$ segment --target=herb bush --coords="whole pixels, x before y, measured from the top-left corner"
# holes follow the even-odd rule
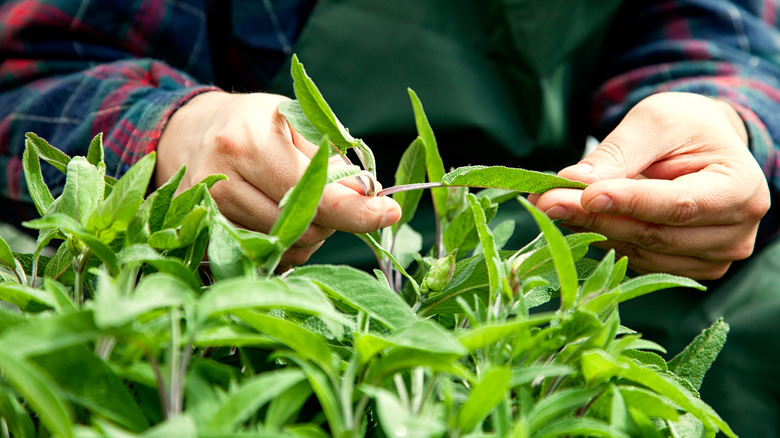
[[[372,274],[348,266],[308,265],[275,276],[281,254],[299,238],[311,221],[325,183],[356,176],[368,194],[377,193],[373,153],[340,124],[295,57],[292,68],[296,98],[278,108],[304,137],[321,145],[299,183],[285,197],[278,220],[268,235],[235,228],[220,214],[207,189],[225,177],[214,175],[174,197],[184,169],[146,197],[156,155],[146,155],[119,180],[106,176],[100,135],[92,141],[87,157],[70,158],[33,134],[28,134],[22,163],[29,189],[41,217],[23,224],[39,232],[34,254],[14,253],[0,240],[0,299],[15,306],[0,306],[0,437],[281,437],[360,436],[419,437],[501,436],[712,437],[718,432],[736,436],[696,391],[724,342],[729,327],[719,320],[668,363],[658,354],[663,348],[620,324],[618,303],[671,286],[703,287],[691,280],[663,274],[626,278],[627,260],[609,252],[599,262],[585,257],[589,244],[605,238],[591,233],[565,235],[518,193],[584,185],[546,174],[502,167],[465,167],[446,173],[420,102],[410,90],[419,135],[403,155],[394,186],[377,194],[391,193],[404,209],[402,219],[390,228],[360,236],[376,253],[379,268]],[[519,202],[529,210],[542,232],[538,238],[518,251],[501,248],[513,231],[513,222],[489,223],[503,202]],[[422,188],[431,188],[438,232],[435,247],[421,254],[419,237],[408,224],[422,195]],[[55,200],[42,179],[40,158],[67,174],[64,192]],[[328,167],[329,155],[345,156],[353,149],[362,164]],[[53,258],[40,255],[43,247],[61,241]],[[547,302],[560,302],[556,311],[531,311]]]

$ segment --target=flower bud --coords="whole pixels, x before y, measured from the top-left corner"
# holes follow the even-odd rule
[[[440,292],[448,285],[454,273],[456,263],[455,256],[457,249],[437,260],[431,267],[422,281],[423,288],[431,292]]]

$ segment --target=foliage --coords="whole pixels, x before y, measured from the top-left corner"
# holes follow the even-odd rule
[[[593,234],[565,235],[522,197],[496,188],[530,192],[578,184],[549,175],[504,168],[466,168],[446,174],[422,106],[410,91],[420,136],[412,142],[396,173],[396,184],[437,183],[432,192],[439,232],[435,248],[422,254],[418,236],[408,223],[420,199],[419,190],[394,193],[405,210],[400,224],[362,237],[376,253],[380,267],[373,275],[347,266],[313,265],[274,275],[282,253],[298,239],[310,223],[325,184],[343,177],[362,177],[369,192],[374,178],[371,149],[347,133],[295,58],[293,70],[298,98],[280,108],[301,133],[321,145],[300,182],[285,198],[278,221],[268,234],[234,228],[219,212],[207,189],[224,177],[213,176],[174,196],[184,171],[145,197],[154,166],[154,153],[142,158],[118,181],[106,176],[100,136],[93,141],[88,156],[69,158],[37,136],[29,134],[23,161],[28,187],[41,217],[24,224],[39,231],[38,248],[32,255],[16,254],[0,241],[0,263],[4,269],[0,298],[19,309],[0,308],[0,436],[131,437],[389,436],[393,437],[486,436],[542,437],[583,435],[616,437],[637,436],[662,437],[736,435],[697,394],[697,387],[724,342],[728,327],[720,320],[669,363],[655,352],[664,349],[619,324],[618,303],[655,290],[676,285],[702,288],[692,280],[661,274],[626,279],[626,260],[609,253],[599,262],[584,257],[589,244],[604,238]],[[522,202],[537,222],[543,234],[519,251],[504,251],[501,241],[513,228],[491,222],[501,202]],[[63,194],[55,199],[42,179],[40,157],[67,173]],[[364,169],[328,170],[329,153],[344,155],[349,148],[356,148]],[[50,258],[40,255],[41,248],[58,242],[58,251]],[[558,297],[557,310],[540,311],[536,308]],[[460,186],[492,187],[474,193]]]

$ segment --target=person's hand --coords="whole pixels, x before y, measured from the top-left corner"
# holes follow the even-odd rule
[[[635,106],[598,147],[575,165],[561,170],[558,175],[591,184],[583,191],[559,189],[528,198],[551,218],[564,220],[562,225],[574,231],[593,231],[604,235],[609,239],[597,245],[605,249],[614,248],[617,254],[628,256],[632,268],[641,273],[664,272],[700,279],[715,279],[724,275],[732,262],[749,257],[753,251],[759,222],[770,207],[769,189],[762,171],[748,149],[746,129],[737,112],[727,103],[703,96],[686,93],[662,93],[648,97]]]
[[[154,180],[156,186],[163,185],[184,163],[187,169],[179,191],[190,187],[209,175],[219,173],[226,175],[229,180],[217,182],[210,192],[223,214],[238,226],[261,232],[269,232],[279,213],[278,203],[289,189],[300,179],[317,148],[294,131],[277,111],[277,105],[287,97],[266,94],[232,94],[216,91],[202,94],[194,98],[175,112],[164,129],[157,147],[158,156]],[[304,263],[336,229],[349,232],[365,233],[394,224],[400,217],[400,206],[389,197],[364,197],[359,189],[346,183],[326,185],[313,223],[295,245],[283,255],[281,266],[289,266]]]

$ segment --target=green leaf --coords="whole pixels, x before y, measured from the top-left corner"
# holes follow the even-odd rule
[[[484,213],[476,198],[473,194],[468,194],[468,200],[473,215],[475,219],[475,223],[485,258],[485,262],[487,266],[490,296],[494,297],[502,291],[502,287],[506,280],[506,273],[504,269],[504,265],[501,260],[496,249],[492,232],[488,227]]]
[[[92,412],[119,424],[135,432],[139,432],[149,427],[147,420],[122,381],[105,362],[84,346],[76,346],[37,356],[33,360],[37,366],[41,367],[58,385],[60,390],[75,404],[83,406]]]
[[[204,207],[200,205],[196,205],[192,209],[184,218],[179,229],[167,228],[154,232],[149,236],[148,243],[151,247],[163,250],[170,250],[187,247],[193,244],[206,226],[207,222],[208,210]]]
[[[470,352],[496,344],[501,341],[516,335],[524,335],[528,328],[534,327],[545,324],[554,318],[554,314],[536,314],[526,319],[518,317],[511,321],[499,323],[489,323],[477,326],[469,330],[463,331],[458,334],[458,339],[466,348]]]
[[[626,281],[619,286],[621,292],[618,298],[619,302],[626,301],[655,291],[667,289],[675,287],[687,287],[706,291],[706,287],[691,279],[662,273],[642,275]]]
[[[12,251],[10,247],[6,241],[0,235],[0,263],[4,264],[8,269],[12,270],[16,269],[16,260]]]
[[[503,400],[509,384],[511,376],[511,370],[505,367],[494,366],[485,370],[478,384],[474,385],[468,398],[459,410],[458,419],[458,428],[465,432],[470,432]]]
[[[84,224],[91,213],[95,210],[99,200],[102,200],[102,192],[103,182],[96,167],[91,164],[83,157],[75,157],[68,163],[67,170],[67,176],[60,203],[60,211]]]
[[[532,383],[538,379],[542,379],[550,377],[562,377],[572,375],[578,371],[569,365],[537,365],[535,366],[530,366],[514,367],[512,370],[512,378],[510,382],[510,388],[514,388],[518,386]]]
[[[586,381],[591,387],[596,380],[607,380],[619,375],[626,367],[618,362],[613,357],[603,350],[599,349],[593,349],[583,352],[580,358],[580,363],[582,374]]]
[[[201,282],[187,267],[181,259],[174,257],[163,256],[147,244],[136,244],[123,248],[117,256],[120,265],[135,263],[144,263],[151,266],[159,272],[169,274],[182,280],[196,290],[201,287]]]
[[[583,284],[580,293],[581,298],[586,298],[592,294],[597,294],[602,292],[608,287],[612,272],[615,260],[615,255],[614,250],[610,250],[587,280]]]
[[[323,371],[300,359],[292,355],[281,354],[282,357],[288,357],[300,367],[304,372],[318,400],[328,424],[330,430],[331,436],[345,436],[344,416],[339,399],[334,391],[329,378]]]
[[[587,184],[570,180],[550,174],[516,168],[511,168],[500,166],[466,166],[457,169],[443,176],[441,181],[444,186],[465,186],[472,187],[493,188],[518,191],[524,193],[543,193],[554,188],[571,188],[584,189]]]
[[[87,157],[87,161],[91,164],[97,167],[100,163],[105,164],[104,159],[104,152],[102,140],[103,134],[102,132],[96,135],[92,140],[89,146]]]
[[[735,438],[736,436],[726,423],[707,405],[676,381],[647,368],[642,367],[626,359],[617,359],[628,365],[628,370],[622,374],[625,379],[638,383],[657,393],[666,397],[697,418],[704,424],[705,429],[712,431],[720,430],[729,437]]]
[[[428,438],[441,435],[445,430],[444,425],[440,423],[437,419],[424,416],[416,416],[404,408],[397,396],[390,392],[382,388],[363,385],[359,390],[375,399],[377,407],[379,418],[378,422],[386,436],[397,438]]]
[[[222,215],[214,215],[209,230],[209,235],[210,243],[207,249],[209,266],[209,270],[216,280],[221,280],[238,277],[244,275],[246,271],[248,262],[247,258],[242,247],[237,240],[233,231],[233,227]]]
[[[155,151],[143,157],[130,168],[119,180],[114,187],[110,195],[94,210],[87,223],[87,230],[94,231],[109,230],[108,237],[114,232],[124,231],[138,212],[147,190],[155,166],[156,156]],[[109,237],[108,241],[113,239]]]
[[[25,140],[25,149],[23,153],[23,167],[27,188],[40,216],[43,216],[48,210],[54,199],[43,179],[40,163],[39,159],[32,142],[29,138]]]
[[[344,265],[337,266],[331,265],[311,265],[297,268],[290,274],[289,278],[306,278],[318,285],[330,296],[357,310],[364,312],[390,329],[397,330],[413,323],[417,318],[403,299],[388,287],[387,283],[380,281],[366,272]]]
[[[94,318],[96,326],[103,328],[119,327],[132,323],[145,314],[155,310],[178,306],[185,302],[193,296],[190,287],[180,279],[166,274],[157,273],[144,276],[139,282],[133,295],[121,296],[110,287],[101,287],[94,300]]]
[[[76,313],[70,313],[37,320],[34,324],[28,324],[7,332],[0,338],[0,350],[13,353],[14,357],[20,358],[45,354],[72,346],[82,344],[93,340],[104,334],[95,326],[91,311],[83,311]]]
[[[395,185],[400,185],[420,183],[425,181],[426,169],[426,155],[425,146],[421,137],[417,137],[410,145],[403,154],[395,173]],[[394,232],[402,225],[409,222],[413,218],[422,195],[422,190],[401,191],[392,195],[394,200],[401,206],[402,215],[398,222],[392,226]]]
[[[261,333],[265,334],[280,341],[284,345],[293,350],[299,358],[312,361],[322,369],[330,373],[334,372],[332,364],[333,358],[330,350],[325,343],[322,337],[304,328],[297,323],[260,313],[244,310],[234,310],[233,314]]]
[[[12,350],[0,349],[0,369],[3,373],[5,378],[20,392],[31,406],[44,426],[54,435],[68,438],[73,436],[72,426],[73,422],[72,407],[68,404],[55,383],[36,367],[17,356],[15,351],[11,354]]]
[[[246,278],[240,278],[221,281],[210,287],[208,291],[204,293],[197,305],[197,315],[199,321],[204,321],[212,316],[237,310],[250,309],[264,309],[281,308],[296,312],[317,316],[324,319],[334,333],[338,333],[338,326],[333,324],[353,325],[341,313],[337,312],[330,302],[313,283],[299,278],[294,279],[289,278],[284,281],[278,279],[270,280]]]
[[[408,269],[411,264],[415,260],[415,256],[422,251],[423,243],[423,239],[422,235],[407,224],[404,224],[398,228],[393,237],[395,241],[392,246],[393,250],[393,256],[404,270]]]
[[[183,165],[168,181],[157,189],[148,197],[146,202],[150,204],[150,208],[148,224],[150,232],[159,231],[162,227],[172,202],[173,196],[180,184],[187,169]]]
[[[43,289],[47,291],[50,295],[55,304],[56,311],[61,314],[73,313],[78,311],[78,310],[69,295],[69,290],[60,283],[50,278],[43,278]]]
[[[597,437],[620,438],[629,438],[629,436],[613,428],[608,424],[601,421],[585,417],[569,418],[555,421],[547,425],[534,434],[534,438],[556,438],[566,436],[580,436]]]
[[[266,412],[265,419],[265,425],[270,428],[278,428],[297,418],[303,407],[313,393],[308,381],[304,381],[290,387],[285,391],[274,398],[270,403]]]
[[[479,235],[473,213],[469,207],[453,218],[446,228],[443,234],[443,242],[447,251],[451,251],[458,248],[460,254],[464,254],[468,251],[472,250],[480,244]],[[489,223],[497,213],[498,208],[497,204],[492,203],[488,197],[478,197],[479,204],[483,210],[487,223]]]
[[[354,165],[336,165],[328,167],[327,175],[326,184],[328,184],[352,177],[355,177],[361,174],[363,170],[360,166]]]
[[[268,234],[279,238],[279,242],[283,249],[287,249],[302,236],[315,216],[317,206],[322,195],[327,176],[328,147],[326,142],[323,142],[299,181],[291,190],[287,203],[281,211],[276,221]]]
[[[186,217],[192,210],[195,206],[200,204],[206,199],[208,199],[208,191],[213,185],[222,180],[227,180],[226,176],[219,174],[207,176],[201,181],[178,195],[172,200],[161,229],[180,227]]]
[[[193,345],[197,347],[235,347],[252,346],[270,348],[279,346],[279,342],[265,335],[258,334],[257,332],[243,326],[231,325],[222,325],[220,326],[211,326],[202,328],[197,331],[193,340]]]
[[[10,436],[21,438],[33,438],[35,435],[35,427],[29,414],[24,408],[9,391],[0,391],[0,417],[5,420]]]
[[[445,329],[438,324],[429,320],[419,320],[392,334],[388,339],[391,342],[397,347],[402,347],[420,350],[434,354],[451,355],[459,358],[468,352],[460,342],[453,336],[451,332]]]
[[[324,136],[309,120],[306,116],[298,100],[290,100],[281,102],[278,106],[278,112],[285,117],[291,127],[308,141],[316,145],[322,143]]]
[[[316,86],[306,72],[303,65],[298,59],[297,55],[293,54],[291,65],[291,74],[293,78],[293,86],[295,95],[304,114],[314,128],[329,139],[339,150],[342,155],[349,148],[354,147],[355,140],[338,120]],[[314,144],[322,144],[321,141]],[[326,144],[325,150],[329,149]]]
[[[532,431],[538,431],[557,418],[566,417],[573,411],[588,404],[592,400],[603,391],[599,388],[583,388],[581,389],[562,389],[538,401],[533,407],[529,413],[529,426]]]
[[[572,254],[561,232],[545,214],[539,210],[523,197],[519,197],[518,200],[531,214],[548,242],[553,257],[553,261],[557,271],[560,283],[561,306],[564,311],[572,308],[577,297],[578,287],[577,273],[574,264]]]
[[[417,95],[412,89],[408,89],[415,117],[415,121],[419,138],[421,138],[424,145],[425,151],[426,168],[429,181],[434,182],[440,181],[445,174],[445,168],[441,157],[439,153],[437,143],[432,129],[425,113],[421,102]],[[439,218],[445,217],[447,211],[449,195],[447,190],[443,188],[433,188],[431,191],[435,209]]]
[[[221,405],[205,423],[207,428],[217,431],[223,431],[228,432],[233,430],[263,406],[284,393],[289,389],[306,378],[302,371],[295,369],[285,369],[263,373],[253,377],[243,382],[237,390],[225,399]]]
[[[632,386],[620,385],[619,390],[627,406],[640,410],[650,417],[662,418],[673,421],[677,421],[680,415],[677,409],[666,399],[653,392],[643,388]]]
[[[39,312],[47,308],[56,308],[56,303],[49,294],[39,289],[19,284],[15,282],[5,282],[0,284],[0,300],[5,301],[14,305],[26,312]]]
[[[156,425],[140,436],[143,438],[168,438],[172,437],[181,438],[195,438],[199,437],[198,430],[195,422],[188,414],[182,414],[168,419],[162,423]]]
[[[681,352],[671,360],[668,364],[670,370],[679,376],[689,381],[696,389],[700,388],[705,375],[715,360],[725,344],[730,327],[722,318],[718,318],[711,326],[704,330]]]
[[[68,164],[71,159],[68,155],[51,145],[45,140],[33,133],[29,132],[25,134],[28,142],[29,141],[38,156],[52,165],[64,174]]]

